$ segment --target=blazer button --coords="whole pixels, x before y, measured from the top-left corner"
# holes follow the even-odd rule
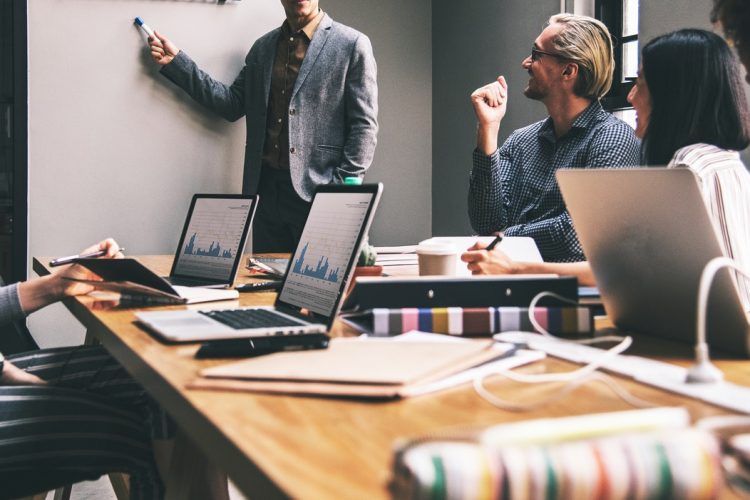
[[[296,148],[292,147],[290,149],[290,153],[294,154],[296,150],[294,149]]]
[[[295,109],[290,109],[289,113],[291,114],[289,115],[295,115]]]

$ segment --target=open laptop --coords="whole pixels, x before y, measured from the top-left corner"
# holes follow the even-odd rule
[[[382,184],[364,184],[359,186],[328,185],[317,188],[298,246],[292,257],[274,306],[270,307],[254,307],[229,310],[192,310],[141,312],[135,314],[141,323],[164,339],[175,342],[188,342],[219,339],[263,337],[273,335],[327,333],[341,307],[342,299],[360,251],[364,238],[367,234],[382,192]]]
[[[556,172],[559,186],[583,248],[595,276],[607,314],[620,329],[668,337],[694,344],[696,339],[696,313],[699,281],[705,264],[713,258],[723,256],[717,234],[702,198],[695,173],[685,168],[638,168],[634,169],[567,169]],[[727,269],[718,273],[711,290],[707,315],[708,322],[707,337],[709,344],[724,351],[747,356],[750,352],[748,320],[739,297],[737,286]]]
[[[194,287],[225,288],[232,286],[241,262],[249,230],[259,201],[258,196],[221,194],[195,194],[192,199],[175,255],[170,275],[164,278],[172,285]]]

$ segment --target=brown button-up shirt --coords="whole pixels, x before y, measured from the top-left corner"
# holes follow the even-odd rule
[[[289,144],[288,123],[288,114],[294,111],[289,109],[292,92],[312,38],[320,23],[324,14],[320,9],[318,15],[299,31],[292,33],[288,21],[284,21],[279,38],[275,58],[272,69],[271,85],[268,106],[266,131],[262,161],[262,166],[285,170],[289,170],[289,154],[295,154]]]

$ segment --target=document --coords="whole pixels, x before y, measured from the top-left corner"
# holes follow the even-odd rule
[[[540,353],[524,352],[516,359],[518,353],[512,345],[482,340],[455,339],[437,335],[411,333],[388,339],[364,337],[332,339],[327,350],[275,354],[202,370],[200,378],[190,384],[190,388],[213,389],[327,396],[384,399],[402,398],[430,393],[470,381],[480,371],[499,369],[498,361],[509,361],[507,368],[545,357]]]

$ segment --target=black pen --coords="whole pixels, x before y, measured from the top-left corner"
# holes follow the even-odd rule
[[[98,251],[84,254],[62,257],[54,259],[49,262],[49,267],[55,267],[64,265],[72,263],[75,259],[90,258],[95,258],[104,256],[107,253],[106,250],[100,250]],[[125,248],[120,248],[118,252],[124,252]]]
[[[494,249],[503,239],[503,235],[497,235],[493,241],[485,248],[486,251],[490,251]]]

